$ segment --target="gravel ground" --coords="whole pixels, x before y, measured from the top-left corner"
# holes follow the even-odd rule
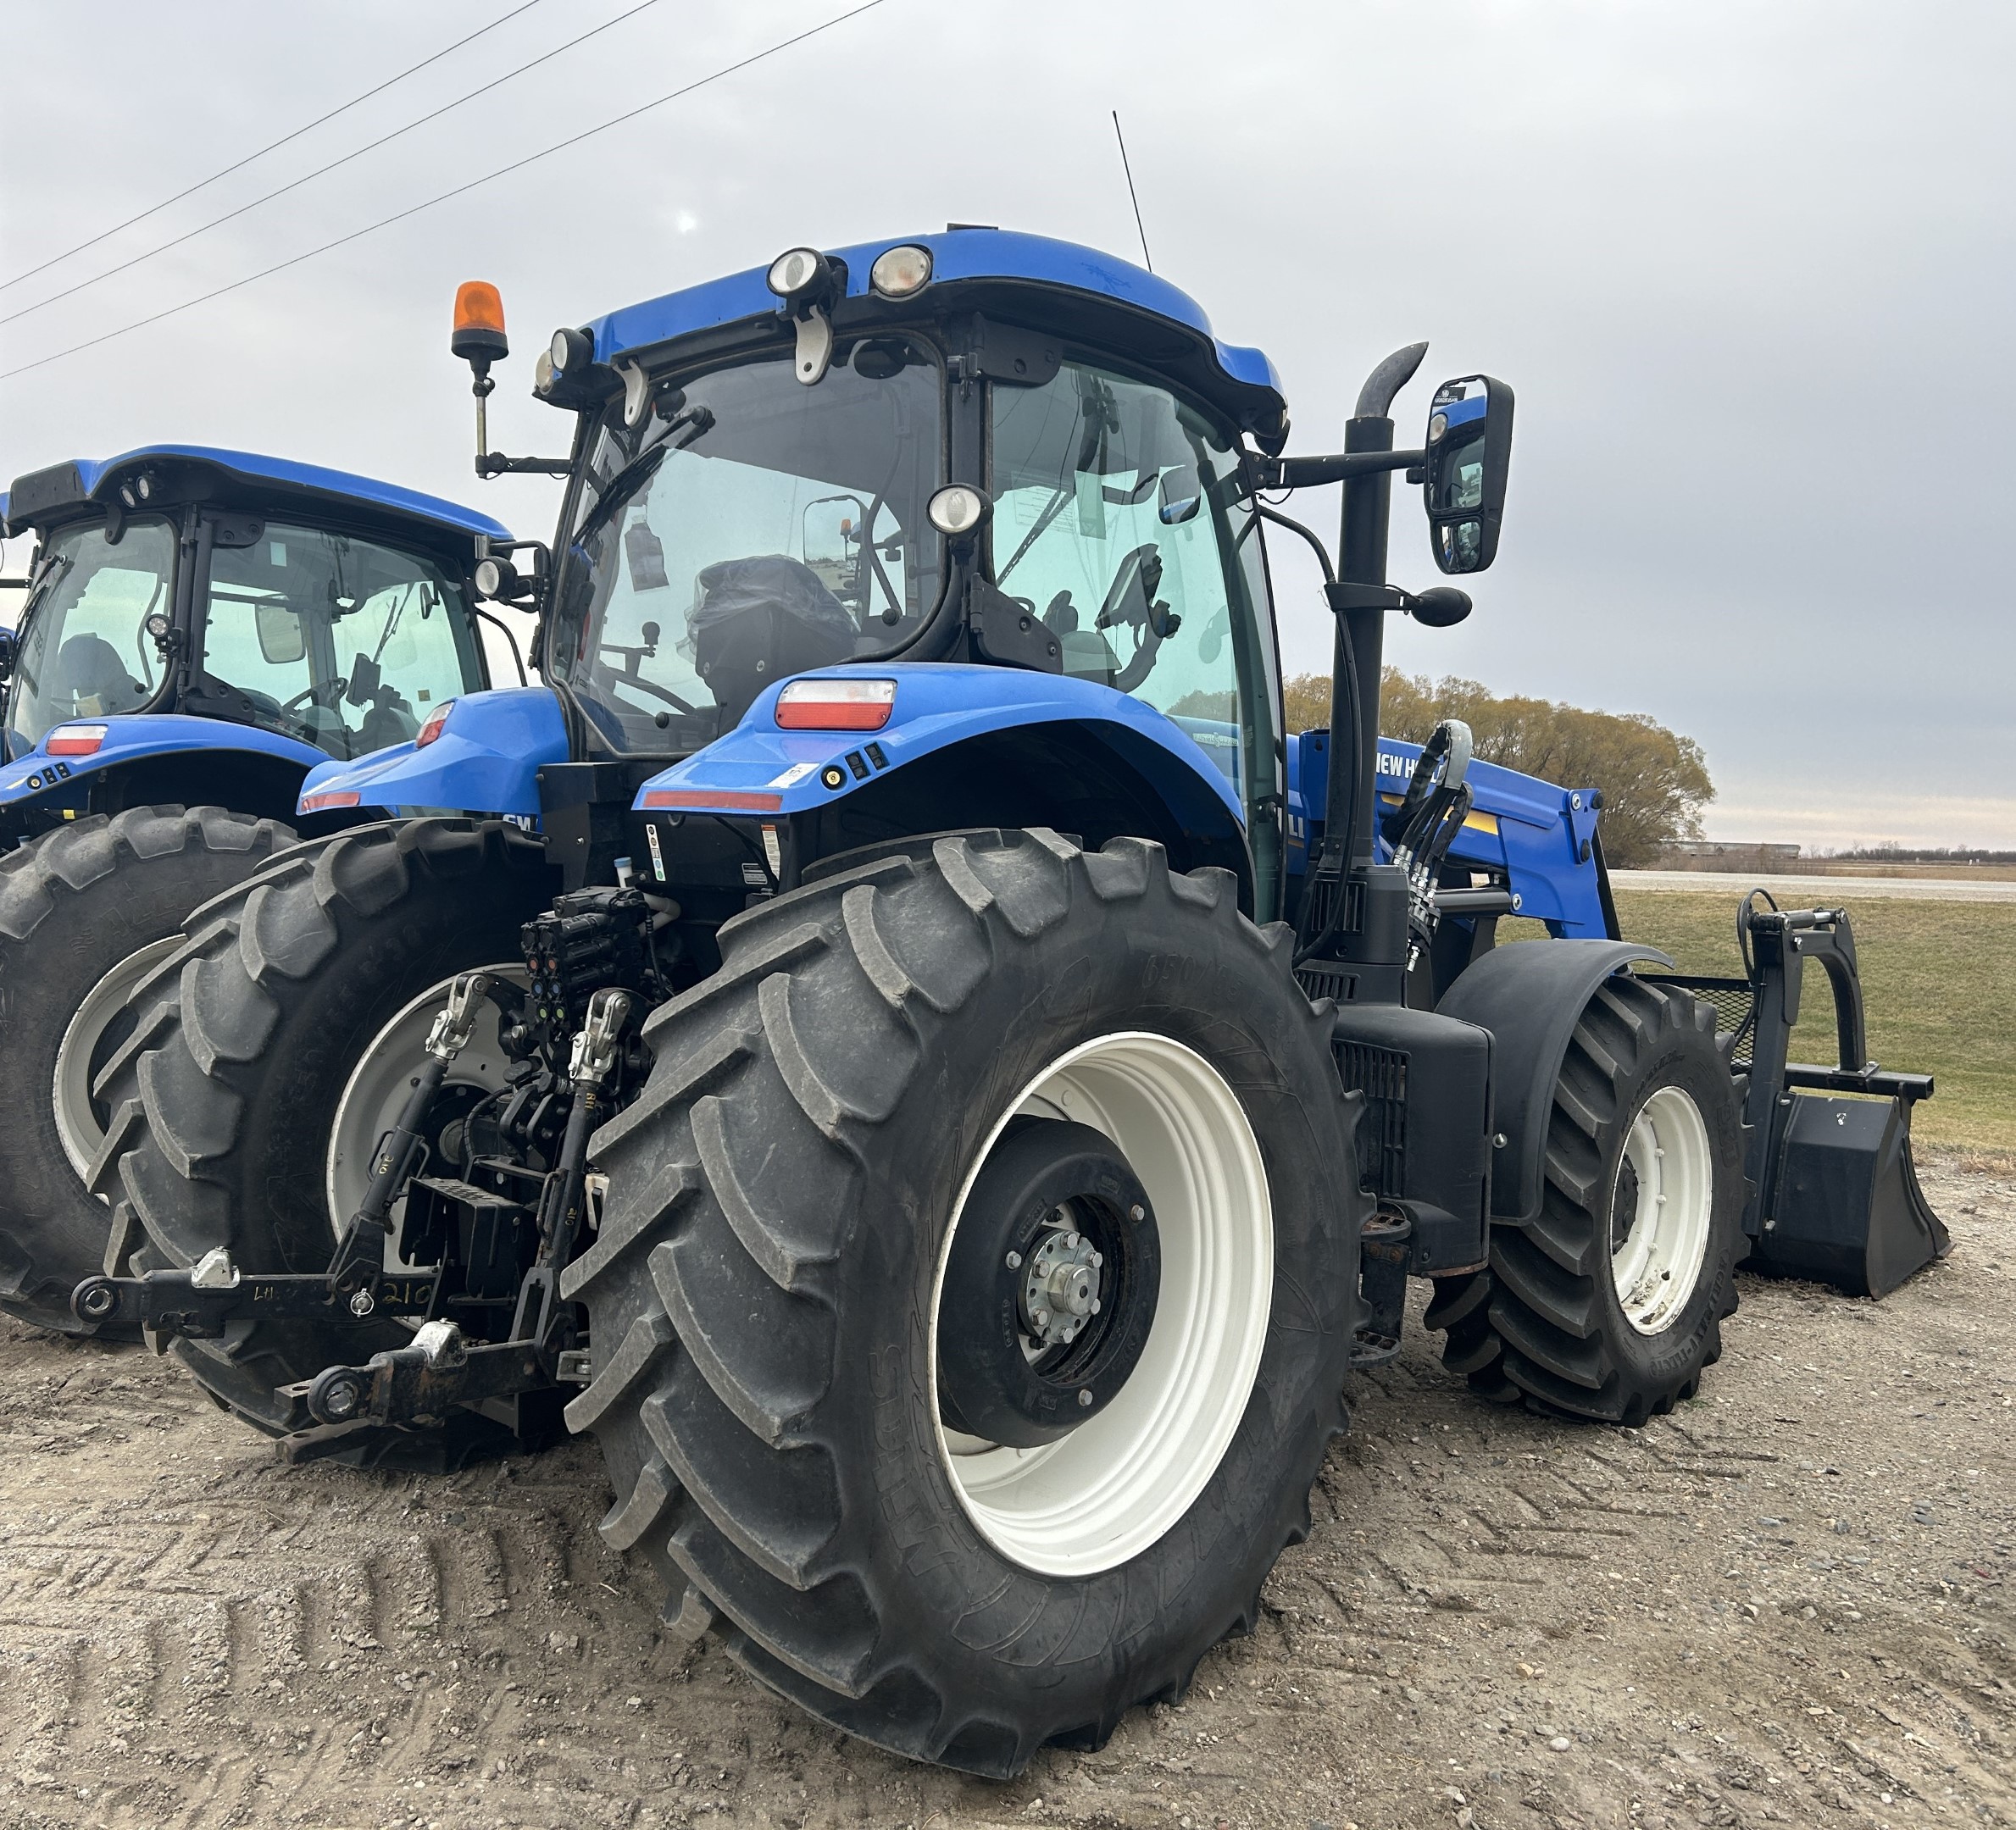
[[[2016,1825],[2016,1659],[2008,1595],[2016,1559],[2016,1359],[2003,1307],[2016,1294],[2016,1184],[1949,1160],[1924,1177],[1957,1240],[1953,1257],[1880,1305],[1750,1278],[1701,1399],[1641,1431],[1580,1428],[1485,1407],[1441,1371],[1426,1336],[1354,1391],[1354,1428],[1323,1471],[1312,1534],[1274,1573],[1259,1632],[1211,1655],[1187,1704],[1136,1712],[1100,1754],[1044,1754],[1018,1783],[996,1786],[890,1760],[769,1699],[709,1644],[694,1650],[658,1625],[646,1583],[603,1549],[593,1527],[608,1497],[591,1449],[579,1447],[437,1478],[281,1467],[164,1362],[0,1325],[0,1826],[563,1827],[1037,1824],[1387,1830],[1388,1827]]]

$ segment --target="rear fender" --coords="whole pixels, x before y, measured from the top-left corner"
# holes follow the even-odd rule
[[[1093,846],[1123,831],[1163,842],[1178,870],[1215,863],[1236,871],[1249,911],[1253,887],[1237,779],[1241,759],[1230,726],[1173,720],[1152,706],[1088,680],[1003,668],[937,663],[825,668],[801,677],[895,679],[888,722],[873,731],[780,729],[775,713],[782,683],[759,696],[733,732],[645,782],[634,803],[638,813],[730,814],[791,824],[815,857],[902,835],[981,826],[1051,825]]]
[[[1491,1215],[1495,1223],[1525,1225],[1538,1216],[1541,1208],[1547,1135],[1552,1097],[1573,1031],[1591,997],[1606,980],[1635,963],[1650,962],[1671,969],[1666,956],[1647,947],[1614,940],[1570,940],[1551,945],[1516,945],[1494,949],[1469,967],[1439,1001],[1436,1014],[1480,1026],[1492,1034],[1492,1089],[1496,1128],[1492,1156]]]
[[[293,806],[293,786],[327,756],[307,743],[251,725],[179,714],[132,713],[64,721],[47,732],[31,751],[0,766],[0,829],[8,829],[93,811],[112,812],[131,805],[204,802],[286,818]],[[52,755],[49,742],[81,726],[105,728],[97,749],[84,755]]]
[[[353,762],[324,762],[303,782],[299,811],[305,814],[349,807],[380,808],[394,812],[442,811],[513,818],[536,824],[541,808],[536,776],[541,767],[568,760],[569,745],[560,704],[550,689],[530,687],[492,690],[466,695],[453,702],[437,739],[424,748],[408,740]]]

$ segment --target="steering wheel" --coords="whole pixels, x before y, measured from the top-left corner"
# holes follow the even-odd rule
[[[279,709],[284,713],[293,713],[305,702],[311,702],[325,709],[332,709],[336,701],[347,688],[347,681],[341,677],[329,681],[315,683],[280,704]]]

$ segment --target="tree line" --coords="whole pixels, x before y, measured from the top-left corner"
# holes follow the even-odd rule
[[[1648,867],[1663,843],[1702,836],[1701,812],[1715,794],[1701,746],[1644,714],[1615,714],[1533,697],[1494,695],[1480,683],[1452,676],[1437,681],[1388,666],[1384,674],[1380,723],[1383,736],[1421,744],[1443,718],[1459,718],[1472,729],[1475,757],[1569,788],[1600,788],[1605,798],[1600,828],[1607,862],[1622,868]],[[1290,733],[1329,727],[1330,682],[1327,674],[1308,674],[1290,677],[1284,685],[1286,725]]]

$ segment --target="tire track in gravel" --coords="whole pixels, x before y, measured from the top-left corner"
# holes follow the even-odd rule
[[[1354,1422],[1312,1492],[1313,1531],[1269,1579],[1259,1631],[1211,1655],[1185,1705],[1136,1712],[1099,1754],[1047,1753],[1005,1788],[908,1766],[816,1726],[757,1689],[713,1646],[688,1650],[594,1531],[608,1492],[585,1446],[441,1478],[275,1467],[264,1447],[188,1391],[173,1365],[0,1328],[0,1827],[216,1829],[242,1824],[393,1827],[982,1824],[1288,1827],[1794,1826],[2016,1825],[2016,1653],[2006,1595],[2016,1567],[2016,1365],[2003,1323],[2016,1288],[2016,1188],[1952,1172],[1930,1179],[1961,1242],[1954,1259],[1877,1306],[1749,1278],[1700,1400],[1638,1431],[1591,1431],[1484,1406],[1442,1372],[1426,1339],[1351,1390]]]

